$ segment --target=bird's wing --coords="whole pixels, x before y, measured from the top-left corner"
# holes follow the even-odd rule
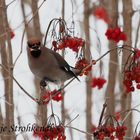
[[[54,51],[48,48],[44,47],[46,50],[47,48],[47,52],[48,52],[54,56],[58,63],[60,67],[66,67],[66,69],[69,69],[71,67],[69,65],[59,53],[57,53]]]
[[[50,51],[55,57],[61,69],[67,72],[70,72],[68,73],[75,77],[78,81],[80,81],[74,72],[70,69],[70,65],[65,61],[61,55],[51,50]]]

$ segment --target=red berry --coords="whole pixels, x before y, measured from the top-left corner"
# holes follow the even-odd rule
[[[57,42],[56,41],[52,41],[52,45],[55,47],[57,47]]]
[[[133,140],[140,140],[140,136],[136,136]]]
[[[125,33],[121,31],[119,27],[115,27],[117,28],[111,28],[107,29],[106,33],[105,34],[109,40],[114,40],[112,41],[119,42],[121,40],[126,41],[126,37]]]
[[[137,84],[136,88],[137,86],[137,89],[140,89],[140,84]]]
[[[131,87],[131,88],[132,93],[135,89],[134,87]]]

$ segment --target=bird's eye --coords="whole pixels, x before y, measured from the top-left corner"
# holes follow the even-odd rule
[[[28,47],[31,48],[35,45],[28,43]]]

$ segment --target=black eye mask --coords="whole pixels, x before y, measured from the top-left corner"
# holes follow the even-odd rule
[[[28,43],[28,47],[33,49],[38,47],[39,48],[41,44],[41,42],[33,43],[28,42],[27,45]]]

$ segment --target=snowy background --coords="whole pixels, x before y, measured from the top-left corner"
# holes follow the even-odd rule
[[[85,107],[86,103],[85,99],[86,95],[85,88],[85,78],[83,77],[79,79],[82,82],[75,81],[66,88],[65,103],[65,107],[70,115],[72,120],[77,114],[80,114],[78,118],[72,122],[72,126],[81,130],[85,130]],[[20,88],[14,82],[14,99],[16,108],[15,113],[15,122],[17,122],[17,118],[20,117],[22,121],[22,125],[25,126],[29,123],[34,123],[35,121],[36,107],[36,103],[26,96]],[[8,18],[10,25],[10,27],[14,30],[15,36],[12,40],[13,58],[15,60],[19,53],[21,48],[21,41],[23,33],[24,26],[21,8],[20,7],[20,0],[17,0],[11,4],[8,8]],[[28,62],[26,52],[26,37],[25,35],[23,45],[23,51],[21,56],[18,60],[15,67],[14,71],[14,75],[21,85],[30,93],[35,97],[35,90],[33,82],[33,75],[30,71],[28,66]],[[105,53],[108,49],[108,43],[106,38],[104,34],[107,28],[106,23],[100,20],[95,19],[95,17],[91,16],[90,21],[91,40],[92,42],[91,47],[91,51],[93,59],[97,59],[100,55],[97,47],[99,43],[97,37],[97,35],[94,30],[96,29],[99,38],[101,42],[100,41],[101,50],[101,54]],[[51,19],[61,17],[61,0],[47,0],[39,10],[41,29],[43,34],[44,34]],[[93,100],[94,98],[93,107],[93,122],[96,126],[99,120],[99,116],[101,112],[103,103],[104,103],[104,98],[105,88],[107,84],[105,86],[102,90],[94,89],[93,92]],[[81,36],[84,38],[80,29],[82,25],[83,15],[83,0],[76,0],[77,6],[73,9],[75,25],[75,34],[80,37]],[[72,17],[72,9],[71,0],[66,0],[65,15],[66,22],[71,25]],[[74,66],[75,62],[74,55],[70,52],[66,50],[66,60],[70,65]],[[108,61],[109,57],[107,55],[103,60],[104,64],[103,63],[104,68],[103,75],[107,79],[108,73]],[[136,105],[140,104],[140,95],[139,91],[133,94],[133,99],[132,107]],[[84,140],[86,135],[77,131],[73,131],[74,140]],[[139,20],[139,14],[135,13],[133,17],[133,36],[135,37],[135,32],[137,28],[136,22],[134,21]],[[0,93],[0,101],[4,104],[5,101],[3,97],[4,96],[3,85],[3,80],[1,75],[0,86],[1,84]],[[54,102],[53,105],[55,113],[59,115],[61,111],[60,104]],[[134,116],[133,120],[135,126],[139,120],[140,114],[134,112]],[[133,5],[134,9],[140,9],[140,0],[133,0],[134,4]],[[93,75],[99,76],[99,72],[98,70],[99,66],[98,64],[93,67]],[[27,3],[26,11],[29,15],[29,19],[32,17],[30,8]],[[22,135],[17,136],[17,140],[23,140]],[[28,134],[32,140],[35,139],[30,132]],[[66,131],[66,135],[68,140],[70,140],[68,131]],[[120,1],[119,10],[122,10],[121,0]],[[13,0],[6,0],[7,5]],[[39,6],[42,2],[42,0],[39,0]],[[123,24],[120,17],[120,25]],[[50,105],[49,103],[48,108],[50,112]],[[140,105],[136,108],[140,110]],[[96,2],[95,0],[91,2]]]

